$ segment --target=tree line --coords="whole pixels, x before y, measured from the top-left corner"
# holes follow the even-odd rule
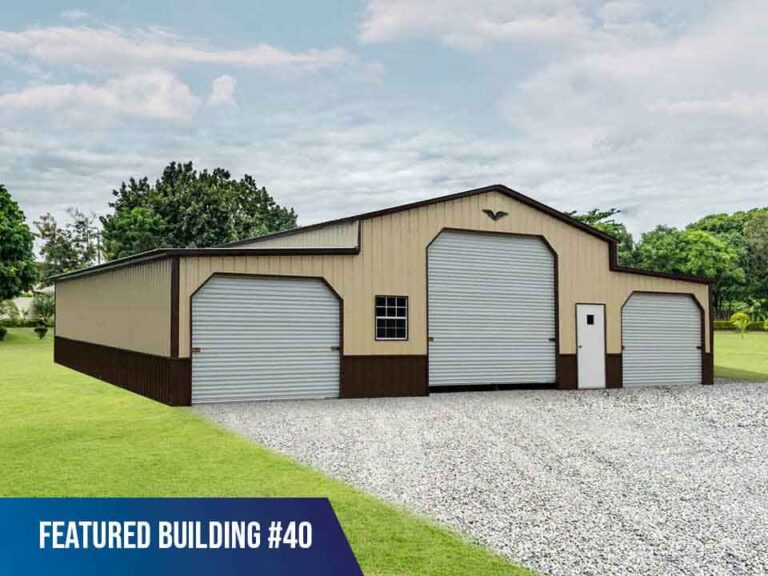
[[[707,215],[682,229],[661,225],[645,233],[636,241],[623,224],[613,218],[621,211],[616,209],[602,210],[596,209],[582,215],[572,211],[570,215],[615,237],[619,242],[618,258],[621,265],[667,273],[692,275],[714,279],[713,294],[714,305],[723,317],[735,311],[747,312],[753,319],[768,319],[768,206],[745,211]]]
[[[21,211],[6,189],[0,184],[0,300],[11,298],[38,283],[46,284],[51,276],[90,266],[104,260],[111,260],[159,248],[184,247],[209,247],[295,227],[297,218],[294,210],[280,205],[249,174],[234,180],[226,169],[196,170],[191,163],[171,162],[153,183],[147,177],[129,179],[112,192],[109,214],[99,217],[71,208],[65,222],[59,223],[51,214],[43,214],[33,222],[34,232],[28,226]],[[714,307],[724,312],[745,311],[755,318],[768,317],[768,211],[768,207],[745,211],[709,215],[681,229],[661,225],[635,239],[616,217],[621,211],[596,209],[584,213],[570,212],[569,215],[614,237],[619,241],[618,259],[622,265],[661,272],[683,274],[713,278]],[[35,261],[33,246],[36,237],[39,243],[40,262]]]

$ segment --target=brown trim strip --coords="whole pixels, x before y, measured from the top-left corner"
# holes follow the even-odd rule
[[[363,355],[359,356],[342,356],[341,372],[342,376],[340,390],[340,398],[362,398],[385,397],[414,396],[427,396],[429,392],[427,377],[427,357],[423,355]]]
[[[51,280],[58,282],[107,271],[117,268],[136,265],[155,260],[173,257],[218,256],[280,256],[303,255],[359,255],[359,248],[273,248],[269,249],[259,248],[188,248],[186,249],[160,249],[131,256],[88,268],[82,269],[51,277]]]
[[[364,220],[431,205],[433,204],[461,199],[470,196],[492,192],[499,192],[533,208],[536,209],[608,242],[616,242],[615,238],[603,232],[516,191],[502,184],[492,185],[441,196],[378,210],[326,221],[277,233],[272,235],[252,238],[223,245],[224,246],[235,246],[265,238],[271,238],[303,232],[331,225],[340,224],[356,220]]]
[[[688,276],[659,273],[619,266],[617,259],[617,239],[603,232],[501,184],[488,186],[347,217],[327,221],[269,235],[270,238],[285,236],[336,224],[358,220],[358,238],[361,233],[362,221],[395,213],[490,192],[498,192],[607,242],[609,246],[609,266],[612,271],[710,284],[711,280]],[[360,253],[360,241],[356,248],[285,248],[281,249],[241,248],[237,247],[265,237],[252,238],[212,248],[178,249],[166,249],[156,250],[116,260],[100,265],[52,277],[53,281],[60,281],[119,267],[169,256],[192,256],[207,255],[212,256],[235,255],[355,255]]]
[[[256,242],[290,236],[339,224],[343,224],[352,221],[357,221],[357,245],[359,248],[360,242],[360,233],[361,223],[358,218],[354,217],[347,217],[336,220],[325,221],[309,225],[303,226],[250,238],[231,242],[215,246],[215,248],[220,248],[237,247]]]
[[[713,280],[706,278],[679,274],[663,273],[642,269],[623,266],[618,264],[618,251],[616,243],[609,244],[609,269],[614,272],[634,274],[645,276],[706,284],[712,284]]]
[[[162,403],[174,406],[184,406],[191,404],[191,364],[189,359],[176,359],[137,352],[55,336],[54,343],[54,361],[59,364]]]

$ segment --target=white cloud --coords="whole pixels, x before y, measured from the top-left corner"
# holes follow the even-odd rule
[[[179,36],[166,29],[158,28],[125,29],[116,27],[77,26],[33,28],[18,32],[0,31],[0,55],[54,65],[67,65],[91,72],[112,72],[118,69],[142,69],[148,67],[171,67],[194,64],[210,64],[236,66],[251,69],[282,69],[315,70],[344,63],[350,60],[350,54],[341,48],[292,52],[263,43],[232,50],[221,48]]]
[[[81,21],[88,20],[92,17],[90,13],[82,10],[76,9],[72,9],[61,12],[61,16],[62,18],[69,21]]]
[[[768,118],[768,93],[756,94],[746,94],[737,92],[732,94],[727,99],[717,100],[693,99],[672,101],[660,100],[649,107],[651,111],[676,116],[715,116],[747,119]]]
[[[504,41],[559,41],[565,37],[580,36],[589,30],[589,20],[579,9],[556,2],[546,2],[542,5],[512,0],[478,0],[471,2],[460,0],[371,0],[367,7],[366,17],[361,26],[360,37],[362,41],[371,43],[389,41],[410,37],[437,38],[450,45],[468,48],[479,48],[491,42]],[[547,4],[562,4],[548,7]]]
[[[109,123],[121,117],[130,117],[178,121],[188,119],[198,107],[198,101],[187,85],[170,73],[159,70],[130,74],[110,80],[101,85],[81,84],[48,84],[33,86],[17,92],[0,93],[0,111],[8,113],[48,111],[56,118],[65,122],[90,123]]]
[[[211,89],[208,101],[210,105],[237,107],[235,99],[235,94],[237,79],[229,75],[221,75],[213,80],[211,84]]]

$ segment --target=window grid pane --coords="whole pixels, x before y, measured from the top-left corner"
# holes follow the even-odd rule
[[[375,296],[376,339],[383,340],[407,340],[408,335],[407,320],[407,297],[403,296]]]

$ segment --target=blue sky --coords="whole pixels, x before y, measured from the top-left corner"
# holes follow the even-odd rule
[[[10,2],[0,18],[0,177],[32,220],[47,211],[61,217],[68,206],[105,213],[112,189],[131,176],[156,177],[166,162],[192,160],[200,167],[227,167],[236,177],[249,172],[283,204],[296,207],[302,224],[500,182],[563,210],[617,207],[632,230],[639,233],[658,223],[682,225],[704,214],[768,204],[768,64],[768,6],[758,0],[645,0],[474,0],[374,0],[314,2],[177,1],[63,2]]]

